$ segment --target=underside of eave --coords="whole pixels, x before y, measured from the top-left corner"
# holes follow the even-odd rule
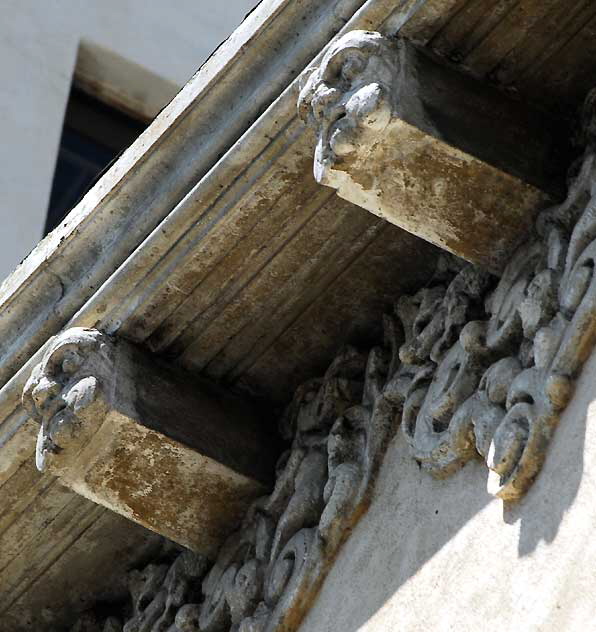
[[[319,374],[341,344],[371,343],[381,335],[381,316],[399,295],[423,285],[433,270],[437,249],[342,200],[314,182],[311,174],[314,139],[295,117],[296,85],[291,82],[339,29],[369,28],[393,35],[397,31],[463,70],[537,106],[571,118],[596,77],[594,25],[596,9],[586,0],[571,9],[564,0],[491,3],[480,0],[438,0],[397,2],[321,2],[317,14],[290,2],[266,2],[211,60],[77,207],[62,228],[46,239],[4,285],[0,373],[5,386],[0,392],[0,455],[10,462],[0,468],[0,502],[14,510],[0,525],[0,549],[3,553],[0,583],[9,586],[0,610],[16,631],[24,613],[38,611],[49,598],[38,587],[53,585],[66,598],[57,609],[74,608],[64,588],[70,566],[90,579],[83,588],[107,599],[114,595],[91,576],[109,578],[105,563],[122,555],[109,534],[119,533],[120,542],[143,557],[160,545],[147,532],[46,481],[35,471],[32,459],[36,427],[20,409],[20,391],[36,356],[49,337],[69,325],[95,326],[130,339],[190,370],[250,393],[275,406],[285,403],[299,382]],[[91,544],[101,554],[76,567]]]

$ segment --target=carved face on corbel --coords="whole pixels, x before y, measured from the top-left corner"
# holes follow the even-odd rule
[[[47,461],[64,450],[85,443],[84,417],[104,415],[106,406],[105,394],[114,383],[113,351],[114,345],[107,336],[96,330],[83,328],[72,328],[58,335],[45,353],[42,360],[33,370],[23,392],[23,404],[30,416],[40,424],[36,450],[36,465],[41,471],[47,466]]]
[[[379,33],[357,30],[344,35],[327,51],[319,67],[307,69],[303,76],[304,84],[299,97],[299,110],[304,120],[314,123],[317,130],[318,140],[315,155],[315,179],[325,185],[328,171],[335,163],[350,156],[360,144],[368,145],[381,135],[389,123],[395,108],[394,87],[399,67],[397,45]]]

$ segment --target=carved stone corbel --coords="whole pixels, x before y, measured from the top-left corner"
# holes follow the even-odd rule
[[[36,454],[37,468],[55,475],[66,485],[85,497],[199,552],[212,554],[252,500],[264,492],[273,469],[272,459],[275,451],[265,426],[249,404],[175,369],[129,344],[92,329],[74,328],[55,336],[24,388],[23,402],[31,417],[40,423]]]
[[[306,69],[298,106],[304,120],[315,129],[317,137],[313,171],[317,181],[335,189],[341,197],[461,257],[499,272],[513,249],[528,230],[537,211],[563,191],[563,183],[553,180],[555,159],[564,165],[566,151],[555,137],[562,125],[507,99],[501,93],[440,64],[405,41],[387,38],[376,32],[353,31],[338,39],[327,51],[318,67]]]
[[[365,354],[349,348],[341,352],[321,379],[313,379],[299,388],[281,421],[281,432],[292,444],[278,461],[274,490],[252,502],[236,532],[229,536],[203,579],[204,566],[192,558],[175,562],[170,569],[150,567],[133,594],[135,617],[124,626],[124,632],[142,629],[139,623],[170,625],[181,632],[291,632],[298,629],[343,541],[367,507],[377,471],[395,427],[400,421],[413,457],[435,477],[448,476],[472,459],[484,459],[489,469],[488,490],[507,501],[521,498],[539,474],[560,415],[573,394],[573,383],[596,342],[596,180],[594,94],[587,99],[591,114],[587,119],[588,144],[578,176],[572,181],[566,201],[539,214],[531,237],[514,252],[500,279],[450,256],[441,258],[436,274],[427,287],[396,301],[395,314],[384,317],[385,343]],[[49,422],[40,444],[52,453],[61,426]],[[191,595],[177,580],[187,575],[202,586]],[[76,387],[64,401],[88,401]],[[67,372],[72,364],[70,356],[58,361]],[[35,379],[42,384],[43,372]]]

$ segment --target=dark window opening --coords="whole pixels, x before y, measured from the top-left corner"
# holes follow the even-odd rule
[[[139,135],[147,125],[109,106],[73,87],[69,97],[56,165],[44,231],[44,236],[55,228],[113,162]]]

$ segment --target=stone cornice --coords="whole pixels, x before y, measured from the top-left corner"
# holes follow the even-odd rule
[[[359,2],[327,2],[316,10],[289,6],[290,2],[263,3],[206,64],[138,140],[123,155],[71,213],[64,224],[46,238],[2,285],[0,296],[0,328],[4,333],[0,350],[0,419],[10,420],[10,425],[0,424],[0,447],[8,442],[28,419],[19,409],[20,393],[34,365],[41,361],[46,341],[61,329],[74,326],[93,327],[143,340],[153,334],[154,323],[139,332],[137,323],[146,322],[145,303],[166,286],[175,271],[183,270],[206,230],[225,216],[243,217],[242,197],[248,189],[261,187],[263,179],[288,178],[287,169],[293,170],[298,183],[311,169],[305,164],[312,147],[312,138],[297,116],[295,104],[300,83],[295,78],[308,62],[314,63],[322,57],[330,36],[357,28],[376,26],[394,32],[416,11],[419,3],[409,0],[396,7],[394,1],[369,0],[360,6]],[[287,35],[296,23],[305,23],[304,36]],[[288,155],[291,165],[280,170],[272,161]],[[317,191],[318,204],[323,205],[330,194]],[[213,260],[223,253],[208,249]],[[305,187],[302,197],[312,197],[312,191]],[[235,103],[239,112],[229,109]]]
[[[361,0],[341,0],[326,2],[315,8],[306,3],[295,3],[288,0],[273,0],[262,3],[204,65],[152,124],[101,179],[69,215],[65,222],[40,243],[0,288],[0,327],[3,333],[0,351],[0,381],[5,382],[49,336],[58,331],[152,231],[185,197],[263,112],[286,88],[300,71],[362,4]]]
[[[373,29],[390,36],[402,31],[423,44],[455,3],[448,0],[380,0],[313,3],[277,0],[263,3],[234,36],[222,46],[146,132],[95,186],[59,229],[42,242],[0,290],[0,385],[0,447],[4,461],[0,469],[0,484],[19,471],[3,488],[3,498],[23,489],[11,534],[18,546],[2,547],[5,567],[11,575],[0,604],[0,614],[8,611],[31,586],[30,575],[18,557],[45,526],[44,511],[53,517],[66,507],[74,524],[100,513],[81,499],[55,501],[55,496],[35,514],[27,532],[21,529],[21,514],[51,491],[36,483],[29,470],[39,426],[29,419],[19,403],[23,386],[54,336],[66,327],[88,326],[140,342],[155,352],[174,352],[185,366],[236,379],[259,360],[261,351],[285,335],[312,357],[326,345],[336,346],[335,336],[352,321],[346,305],[350,295],[358,297],[357,317],[368,326],[388,298],[387,287],[396,295],[410,292],[406,285],[422,286],[435,262],[436,251],[316,186],[310,175],[314,138],[296,116],[297,76],[307,65],[319,63],[330,37],[355,29]],[[312,308],[317,291],[331,305],[338,317],[325,322],[336,329],[314,330],[307,342],[291,328],[297,313]],[[288,344],[283,340],[270,354],[267,378],[281,383],[284,375],[276,361],[287,356]],[[275,258],[297,234],[303,238],[283,263],[298,259],[301,265],[275,267]],[[53,552],[40,548],[30,566],[43,569],[54,563]],[[336,282],[341,271],[349,270],[354,285]],[[199,290],[185,274],[207,280]],[[217,332],[204,338],[202,334],[217,320]],[[215,341],[224,352],[214,358],[210,346]],[[256,288],[240,301],[236,294],[247,287]],[[276,395],[283,400],[287,393],[286,383]],[[68,535],[56,550],[68,550]],[[225,276],[231,259],[234,274]],[[412,269],[418,276],[403,280]],[[242,241],[245,250],[232,248]]]
[[[161,306],[169,304],[166,291],[179,292],[168,283],[170,276],[193,263],[193,249],[209,227],[216,227],[199,261],[215,266],[230,244],[219,241],[217,218],[226,216],[242,223],[244,216],[269,216],[256,199],[248,210],[242,196],[269,181],[273,191],[277,182],[285,182],[286,190],[278,192],[286,204],[272,226],[303,205],[302,217],[296,217],[297,227],[321,208],[324,212],[305,241],[323,234],[320,251],[314,253],[326,264],[313,271],[317,258],[290,279],[287,290],[295,296],[284,302],[284,314],[276,316],[275,326],[286,327],[295,320],[292,309],[305,310],[314,299],[308,292],[297,293],[291,288],[300,283],[319,292],[332,285],[339,273],[370,251],[367,274],[377,279],[375,252],[398,258],[395,270],[381,281],[386,285],[378,298],[380,284],[357,279],[336,297],[340,314],[348,298],[357,296],[361,289],[369,293],[369,305],[358,314],[362,324],[367,324],[388,290],[403,281],[399,261],[409,259],[416,250],[416,240],[406,234],[401,237],[336,200],[312,181],[309,164],[313,141],[296,115],[297,76],[338,31],[355,28],[380,27],[389,18],[388,29],[398,29],[420,3],[408,0],[396,8],[394,2],[332,1],[314,4],[281,0],[261,3],[245,24],[218,50],[177,97],[101,179],[56,231],[47,237],[3,284],[0,293],[0,433],[2,498],[14,508],[13,525],[6,533],[2,580],[6,588],[0,602],[2,617],[15,621],[17,604],[30,599],[34,580],[76,553],[69,543],[83,537],[91,516],[102,516],[101,524],[122,530],[126,526],[84,500],[37,476],[31,467],[39,425],[21,408],[20,397],[24,384],[56,334],[66,327],[91,326],[143,341],[156,350],[162,349],[154,331],[152,293],[163,291]],[[55,559],[44,548],[32,545],[46,524],[51,522],[50,537],[60,540]],[[333,339],[328,339],[325,347],[316,339],[309,344],[330,357]],[[432,266],[433,256],[427,256],[425,265],[415,270],[422,280]],[[145,537],[130,527],[122,542]],[[107,555],[123,552],[106,542]],[[274,161],[285,155],[287,162],[275,169]],[[67,507],[70,527],[60,518]],[[26,565],[22,559],[24,547],[30,547]],[[292,233],[281,231],[278,239],[289,239]],[[242,229],[225,234],[243,238]],[[296,176],[287,181],[293,162]],[[325,226],[332,214],[340,220]],[[281,331],[267,331],[266,336],[279,336]],[[251,277],[239,277],[237,288]],[[74,593],[59,598],[78,600]],[[17,493],[19,503],[10,502]]]
[[[596,91],[586,99],[584,136],[587,146],[578,175],[572,181],[565,201],[539,213],[528,240],[516,250],[499,280],[477,267],[450,256],[441,259],[432,282],[412,296],[401,296],[384,320],[384,342],[364,353],[348,347],[340,352],[322,378],[314,378],[300,387],[280,420],[281,433],[292,440],[290,449],[279,460],[274,492],[253,502],[238,530],[225,541],[212,565],[185,552],[169,568],[148,567],[132,592],[134,614],[124,627],[173,625],[177,630],[212,632],[291,632],[299,628],[343,542],[367,508],[373,484],[385,450],[399,424],[419,465],[439,478],[450,475],[474,458],[484,458],[489,468],[489,491],[507,501],[520,499],[539,474],[559,417],[572,398],[574,383],[596,342],[596,251],[594,118]],[[136,595],[153,585],[161,586],[147,599],[143,604]],[[121,621],[107,619],[104,625],[120,629]]]

